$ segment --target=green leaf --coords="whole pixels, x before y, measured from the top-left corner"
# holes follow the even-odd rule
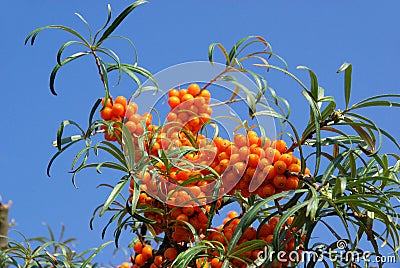
[[[78,140],[85,135],[85,134],[82,128],[75,122],[71,120],[64,120],[60,125],[57,132],[57,147],[59,151],[61,151],[62,141],[62,136],[65,126],[69,125],[73,125],[77,127],[80,131],[81,132],[81,136],[76,136],[76,138],[75,139],[71,138],[75,136],[73,136],[68,138],[69,139],[74,140]]]
[[[84,17],[80,14],[79,13],[75,13],[76,17],[77,15],[78,17],[86,26],[87,27],[90,38],[90,42],[92,42],[92,34],[91,29],[88,23]]]
[[[46,29],[60,29],[64,31],[68,32],[75,36],[82,41],[85,45],[85,46],[90,47],[89,41],[88,43],[85,38],[82,37],[79,33],[72,29],[68,27],[61,25],[48,25],[34,30],[26,37],[25,41],[25,45],[27,44],[30,39],[31,41],[31,45],[33,45],[38,34],[42,31]]]
[[[108,24],[111,19],[112,12],[111,7],[111,6],[109,3],[107,6],[107,19],[104,25],[98,30],[94,36],[93,41],[93,43],[95,43],[98,35],[103,31]]]
[[[315,139],[316,155],[315,165],[314,176],[319,173],[318,172],[320,164],[321,154],[322,150],[321,149],[321,144],[320,121],[321,116],[320,111],[314,99],[310,96],[308,92],[304,91],[302,93],[305,98],[306,98],[310,105],[311,111],[311,117],[310,124],[313,124],[316,137]],[[304,133],[303,136],[304,138]]]
[[[48,164],[46,171],[47,176],[50,177],[50,170],[53,163],[58,156],[71,146],[81,140],[74,140],[66,145],[66,146],[61,148],[58,152],[53,155]]]
[[[93,106],[92,107],[92,108],[89,115],[88,123],[89,127],[91,126],[93,122],[92,123],[95,112],[96,114],[97,109],[101,103],[102,101],[102,99],[100,98],[98,99],[97,99]]]
[[[390,107],[400,107],[400,103],[386,100],[377,100],[375,101],[363,102],[359,104],[355,105],[354,105],[349,109],[351,110],[368,107],[379,107],[383,106]]]
[[[114,241],[109,241],[103,244],[98,248],[90,255],[88,259],[82,263],[81,268],[87,268],[87,266],[94,257],[104,248],[113,242]]]
[[[220,80],[229,82],[242,89],[246,95],[247,104],[249,108],[250,116],[253,117],[254,117],[254,113],[256,112],[256,103],[254,93],[252,92],[246,87],[242,84],[238,82],[236,78],[232,76],[227,75],[220,78],[222,79]]]
[[[226,65],[228,65],[230,64],[230,60],[226,50],[225,48],[222,44],[218,43],[211,43],[208,50],[208,58],[211,64],[214,65],[213,57],[215,46],[217,46],[221,51],[225,57],[226,61]]]
[[[50,76],[50,89],[53,95],[57,95],[57,94],[54,88],[54,82],[58,71],[61,67],[62,66],[76,59],[89,54],[91,53],[88,51],[85,52],[79,52],[72,55],[68,57],[61,62],[61,64],[57,64],[53,69]]]
[[[344,93],[345,97],[346,109],[348,108],[350,98],[352,73],[352,65],[346,62],[341,65],[337,72],[338,73],[345,71],[344,84]]]
[[[179,268],[188,267],[190,262],[201,252],[207,249],[209,247],[199,244],[201,245],[196,245],[187,249],[179,254],[176,258],[171,265],[172,268]]]
[[[107,29],[106,28],[103,34],[100,38],[98,42],[97,41],[96,46],[99,46],[104,40],[108,38],[111,34],[120,24],[135,8],[142,4],[147,3],[147,1],[145,0],[138,0],[130,5],[123,11],[122,11]]]
[[[313,97],[315,101],[318,101],[320,93],[319,92],[318,80],[316,74],[309,68],[305,66],[298,66],[297,69],[306,70],[308,71],[310,75],[311,87],[311,92]]]
[[[336,181],[333,189],[333,193],[332,193],[334,197],[341,196],[342,196],[345,190],[347,185],[347,181],[346,177],[339,177],[335,179],[337,180]]]
[[[355,123],[353,120],[348,117],[344,117],[343,120],[349,124],[360,136],[366,143],[368,146],[371,152],[375,151],[376,147],[375,146],[375,142],[367,132],[360,126],[356,124]]]
[[[127,166],[130,171],[135,167],[135,163],[138,159],[135,159],[135,152],[136,154],[135,146],[133,142],[132,135],[127,127],[123,123],[122,128],[122,137],[123,149],[126,153],[125,154],[125,159]]]
[[[322,175],[321,182],[322,186],[326,184],[326,183],[334,172],[338,166],[347,154],[349,154],[350,151],[344,151],[336,157],[330,162],[328,166],[325,170],[324,174]]]
[[[121,178],[121,179],[113,189],[103,206],[99,214],[101,216],[105,213],[111,204],[117,197],[129,180],[129,176],[125,176]]]

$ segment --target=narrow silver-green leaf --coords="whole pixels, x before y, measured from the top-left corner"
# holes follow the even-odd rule
[[[346,109],[347,109],[349,104],[350,98],[351,89],[352,69],[352,65],[346,62],[341,65],[337,72],[338,73],[345,71],[344,82],[344,89],[345,101]]]

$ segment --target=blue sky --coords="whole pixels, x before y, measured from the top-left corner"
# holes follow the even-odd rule
[[[78,237],[80,249],[96,246],[101,243],[100,233],[105,220],[96,220],[95,231],[90,231],[89,222],[93,209],[105,200],[108,190],[95,188],[100,183],[116,183],[118,178],[115,174],[87,172],[77,176],[78,189],[74,189],[68,173],[73,154],[66,154],[56,162],[50,180],[46,175],[46,164],[55,150],[50,143],[55,139],[57,127],[62,120],[69,119],[85,123],[90,108],[96,99],[103,94],[93,60],[89,58],[79,60],[61,70],[56,80],[57,98],[49,93],[48,81],[50,72],[56,61],[56,53],[61,44],[71,39],[67,34],[52,30],[40,34],[34,47],[24,46],[24,39],[31,30],[49,24],[63,24],[85,32],[85,27],[73,13],[80,12],[96,30],[105,21],[107,1],[99,0],[75,1],[25,0],[3,3],[3,13],[0,19],[2,62],[0,75],[2,82],[3,113],[0,149],[0,167],[2,171],[0,193],[4,201],[13,200],[11,215],[17,223],[16,228],[29,236],[43,236],[46,231],[41,222],[46,222],[58,231],[62,222],[67,226],[67,235]],[[139,64],[154,73],[172,65],[193,60],[207,60],[208,44],[218,41],[230,48],[237,40],[249,35],[261,35],[271,43],[274,51],[286,59],[290,70],[308,83],[308,74],[294,68],[299,65],[305,65],[315,70],[326,93],[333,95],[343,102],[343,77],[335,72],[345,60],[353,64],[353,102],[372,95],[387,93],[399,93],[398,64],[400,60],[399,7],[398,1],[261,1],[204,0],[200,1],[166,1],[154,0],[133,12],[116,32],[132,39],[138,48]],[[271,76],[270,85],[292,103],[292,119],[301,129],[307,120],[304,111],[306,104],[296,84],[282,76]],[[398,139],[398,110],[381,109],[373,111],[368,109],[365,114],[375,120]],[[134,85],[125,77],[121,85],[114,90],[114,95],[130,95]],[[114,41],[111,45],[125,61],[131,60],[127,45]],[[132,1],[110,1],[115,16]],[[121,254],[115,260],[104,254],[96,259],[104,263],[121,261]],[[390,150],[392,145],[386,145],[383,150]],[[112,240],[110,231],[106,240]]]

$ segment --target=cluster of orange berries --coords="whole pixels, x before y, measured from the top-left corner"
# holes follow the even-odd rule
[[[270,266],[274,268],[279,267],[287,267],[291,265],[291,263],[296,263],[300,260],[289,258],[291,252],[295,251],[300,252],[301,244],[295,249],[295,237],[298,233],[294,228],[290,227],[293,222],[293,217],[290,217],[281,229],[282,232],[286,232],[285,238],[282,242],[280,251],[282,252],[281,259],[287,259],[286,263],[279,262],[275,260]],[[238,217],[238,213],[234,211],[230,211],[227,218],[224,220],[223,225],[216,228],[214,232],[209,232],[208,236],[203,239],[224,245],[225,249],[227,248],[232,237],[240,222],[240,218]],[[235,247],[239,249],[243,243],[257,239],[262,240],[271,245],[274,238],[273,233],[276,226],[280,218],[274,217],[269,220],[268,222],[263,224],[258,227],[259,230],[253,227],[248,228],[241,236]],[[234,267],[242,267],[244,268],[259,258],[264,254],[264,248],[244,252],[240,254],[243,260],[235,259],[230,260],[231,264],[230,265]],[[220,257],[220,253],[215,250],[207,260],[212,268],[222,268],[223,261]],[[304,241],[305,237],[301,237],[301,240]],[[247,258],[250,262],[244,262]],[[300,254],[296,254],[295,256],[300,256]]]
[[[148,128],[151,124],[152,120],[152,115],[146,112],[143,115],[137,114],[138,108],[137,104],[131,101],[128,105],[126,98],[122,96],[118,96],[114,101],[111,97],[106,100],[104,98],[102,101],[103,108],[100,112],[100,116],[106,121],[111,121],[115,122],[113,125],[115,131],[109,133],[107,126],[101,126],[104,131],[105,139],[109,141],[116,141],[121,142],[121,126],[117,123],[124,123],[127,128],[131,133],[135,137],[141,136],[145,131],[144,125]]]
[[[145,245],[140,241],[135,244],[133,248],[135,253],[136,254],[134,258],[132,256],[132,267],[128,262],[122,264],[125,264],[127,268],[139,268],[145,266],[151,268],[159,268],[164,267],[163,264],[167,262],[167,263],[171,263],[178,256],[178,251],[173,247],[165,249],[162,254],[158,254],[158,251],[154,251],[150,245]],[[126,268],[122,266],[118,268]],[[155,253],[153,256],[153,252]]]
[[[130,191],[133,195],[135,183],[139,183],[141,192],[138,201],[138,207],[151,207],[143,216],[157,223],[152,226],[156,234],[164,234],[172,244],[170,248],[156,251],[154,256],[151,246],[145,246],[141,249],[135,245],[134,267],[148,267],[155,268],[168,265],[174,260],[178,253],[185,249],[186,244],[193,241],[193,235],[184,223],[190,223],[199,235],[210,241],[217,241],[227,246],[240,220],[237,214],[231,212],[224,226],[216,229],[205,237],[209,214],[211,208],[209,204],[213,199],[217,177],[214,172],[220,175],[222,184],[216,206],[217,211],[221,205],[221,197],[226,193],[232,195],[239,191],[244,198],[254,194],[264,198],[283,191],[297,189],[299,182],[298,176],[293,176],[301,171],[300,161],[291,152],[287,152],[287,144],[282,140],[271,140],[265,137],[260,137],[255,131],[249,130],[244,134],[236,134],[232,141],[218,137],[211,140],[201,134],[201,130],[210,119],[212,112],[210,105],[210,92],[201,88],[196,84],[190,84],[188,88],[179,90],[173,89],[168,92],[168,103],[171,108],[166,118],[167,123],[159,127],[152,124],[152,117],[150,113],[138,114],[138,105],[131,101],[128,105],[124,96],[117,97],[114,101],[110,98],[106,105],[103,99],[103,108],[100,113],[104,121],[113,121],[114,132],[110,135],[107,126],[103,127],[106,140],[121,142],[121,127],[123,123],[132,135],[135,148],[139,148],[139,140],[143,140],[143,145],[148,155],[159,156],[161,149],[168,153],[179,147],[192,148],[184,155],[171,155],[167,161],[156,158],[151,158],[152,164],[148,169],[131,180]],[[278,219],[272,218],[269,223],[262,225],[257,238],[257,229],[252,227],[245,231],[237,245],[258,238],[270,243],[273,238],[272,233]],[[196,266],[217,268],[223,266],[219,256],[215,255],[211,258],[204,258],[196,262]],[[284,249],[290,251],[294,246],[293,232],[287,228],[292,224],[288,222],[285,228],[287,234]],[[253,261],[258,257],[260,250],[255,250],[243,253],[243,257]],[[237,260],[232,260],[233,267],[247,267],[244,263]],[[144,154],[137,149],[135,157],[140,157]],[[138,138],[146,133],[145,140]],[[276,268],[283,264],[276,263]],[[304,173],[309,174],[307,167]]]
[[[183,125],[183,129],[187,130],[193,133],[197,133],[205,123],[209,120],[212,113],[212,109],[209,105],[210,101],[210,92],[205,89],[200,89],[199,84],[190,84],[187,89],[183,89],[179,90],[175,89],[171,89],[168,93],[168,103],[172,110],[168,113],[167,118],[168,122],[175,122]]]
[[[285,141],[281,140],[272,141],[265,137],[261,139],[255,131],[248,131],[246,135],[240,134],[235,134],[233,143],[218,137],[214,141],[217,145],[218,150],[217,152],[218,156],[211,166],[218,172],[224,173],[222,179],[225,189],[231,189],[229,193],[233,194],[235,190],[240,191],[243,197],[247,198],[252,194],[258,194],[260,197],[265,198],[282,191],[297,189],[299,182],[299,178],[291,174],[296,174],[301,171],[300,161],[291,152],[287,152],[287,147]],[[309,170],[306,167],[305,174],[310,174]]]
[[[156,222],[153,227],[157,235],[163,232],[170,236],[170,240],[176,243],[186,243],[194,240],[191,232],[186,227],[185,222],[189,223],[194,227],[198,234],[206,233],[206,231],[208,220],[206,213],[210,213],[211,206],[206,204],[202,205],[197,204],[188,194],[185,190],[175,191],[172,198],[177,198],[183,203],[177,204],[169,203],[167,206],[162,202],[150,196],[144,191],[141,192],[138,199],[138,208],[142,205],[149,206],[156,209],[163,210],[165,214],[161,214],[158,212],[151,211],[143,213],[145,217]],[[199,187],[192,187],[193,191],[191,193],[197,198],[195,190],[201,193]],[[130,192],[133,193],[133,188],[134,180],[131,180]],[[219,200],[217,203],[217,209],[222,204]]]

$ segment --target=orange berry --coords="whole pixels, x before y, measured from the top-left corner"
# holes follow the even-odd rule
[[[193,96],[197,96],[200,92],[200,88],[198,84],[190,84],[188,87],[187,91],[189,91],[187,92]]]
[[[177,114],[173,112],[169,112],[171,113],[168,113],[167,117],[166,117],[168,122],[172,122],[176,121],[177,117]]]
[[[138,109],[137,104],[133,102],[132,102],[127,106],[125,116],[126,118],[130,118],[132,115],[136,114],[136,113]]]
[[[265,239],[265,240],[268,244],[272,244],[273,238],[274,238],[272,234],[268,235]]]
[[[125,109],[127,105],[127,101],[126,98],[122,96],[118,96],[115,100],[114,103],[118,103],[124,106]]]
[[[276,218],[271,218],[269,221],[269,225],[271,226],[272,230],[274,230],[279,220],[279,218],[278,218],[274,217]]]
[[[271,146],[271,147],[275,147],[275,149],[276,149],[281,153],[282,153],[286,152],[287,148],[287,145],[285,141],[283,140],[277,140],[275,141],[274,141],[272,145]]]
[[[301,169],[300,165],[296,164],[290,164],[288,167],[289,171],[293,172],[297,172],[296,173],[301,171]]]
[[[151,246],[147,245],[143,248],[141,255],[142,254],[145,259],[148,259],[152,257],[153,248]]]
[[[219,162],[219,166],[222,172],[228,167],[229,163],[229,159],[223,159]]]
[[[211,267],[214,268],[221,268],[223,263],[217,258],[213,258],[211,261]]]
[[[111,119],[113,115],[112,108],[108,107],[105,107],[104,109],[100,111],[100,114],[103,119],[107,121],[111,120]]]
[[[211,95],[209,91],[205,89],[201,90],[198,96],[205,98],[207,105],[210,101],[210,99]]]
[[[283,188],[285,186],[286,182],[287,181],[286,176],[279,174],[275,176],[273,180],[273,185],[274,183],[275,188]]]
[[[256,168],[259,162],[260,158],[257,154],[249,154],[248,159],[248,166],[254,168]],[[244,148],[243,146],[242,148]]]
[[[133,248],[135,252],[139,254],[142,253],[143,248],[143,244],[141,242],[137,242],[134,246]]]
[[[186,93],[187,95],[187,89],[183,89],[179,91],[179,96],[180,100]]]
[[[135,263],[140,266],[144,266],[147,260],[142,254],[137,254],[139,255],[136,255],[135,259]]]
[[[163,257],[162,255],[159,255],[155,256],[154,260],[154,264],[158,266],[158,267],[162,265],[163,261]]]
[[[174,97],[179,97],[179,91],[175,89],[171,89],[168,93],[168,96],[171,97],[176,96]]]
[[[273,195],[274,193],[275,195],[275,189],[274,185],[270,184],[266,184],[265,186],[262,186],[261,191],[259,195],[261,196],[259,197],[265,198]]]
[[[181,97],[181,102],[183,103],[187,101],[188,101],[188,102],[193,100],[194,99],[193,95],[189,94],[186,94]]]
[[[236,134],[234,137],[234,144],[239,148],[246,145],[247,144],[246,137],[242,134]]]
[[[218,154],[218,161],[221,161],[225,159],[229,159],[229,154],[228,156],[227,152],[220,152],[222,153]]]
[[[105,107],[113,108],[112,107],[113,104],[112,103],[112,99],[110,96],[107,101],[107,105],[106,103]],[[104,106],[105,100],[105,98],[102,98],[102,106]]]
[[[189,221],[188,216],[184,214],[181,214],[177,216],[176,219],[177,221],[181,221],[188,222]]]
[[[287,166],[291,165],[292,163],[292,155],[288,154],[282,154],[279,159],[280,160],[285,162]]]
[[[230,219],[235,218],[239,216],[237,212],[235,211],[229,211],[227,215]]]
[[[146,122],[146,126],[149,126],[150,125],[152,120],[152,116],[149,112],[145,112],[142,116],[141,120],[145,121]]]
[[[177,255],[177,250],[174,248],[169,248],[164,252],[164,256],[166,260],[172,261],[176,259]]]
[[[180,97],[174,96],[173,96],[169,98],[168,101],[169,106],[173,109],[178,106],[181,102],[182,101],[178,98]]]
[[[189,217],[194,214],[194,209],[192,205],[188,205],[182,208],[183,213]]]
[[[278,174],[282,174],[286,171],[287,167],[286,163],[283,161],[281,160],[279,160],[275,162],[274,165],[275,172]]]
[[[254,131],[249,131],[247,134],[247,138],[250,145],[257,144],[258,144],[258,139],[259,141],[258,134]]]
[[[129,117],[129,121],[131,121],[137,124],[140,123],[141,117],[139,114],[134,114]]]
[[[125,111],[125,107],[122,104],[118,103],[114,103],[113,108],[112,106],[112,111],[113,115],[118,116],[123,116]]]
[[[119,267],[122,268],[131,268],[131,265],[127,262],[122,263]]]
[[[285,186],[285,190],[293,190],[297,189],[299,183],[299,179],[298,178],[294,176],[291,176],[287,178]]]
[[[208,217],[203,213],[199,213],[197,217],[200,223],[204,223],[203,224],[208,222]]]
[[[133,133],[135,132],[136,128],[136,124],[134,122],[130,121],[129,121],[125,123],[125,125],[130,132]]]
[[[266,157],[270,162],[274,162],[278,161],[281,155],[281,153],[277,150],[271,147],[269,147],[269,149],[268,147],[266,151],[265,154],[266,152]]]
[[[265,224],[261,227],[260,232],[260,237],[265,237],[273,233],[273,230],[269,224]]]

